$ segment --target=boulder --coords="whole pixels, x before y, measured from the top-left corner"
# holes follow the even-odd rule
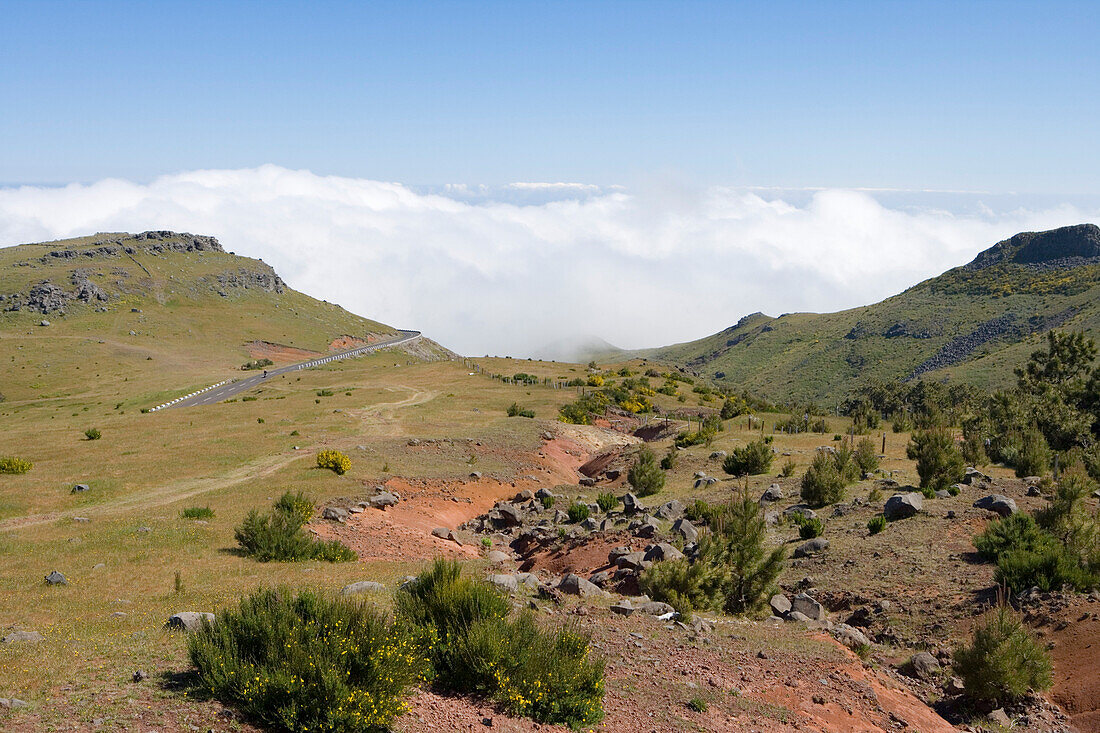
[[[555,496],[549,489],[545,488],[540,488],[535,494],[535,498],[540,499],[551,498]]]
[[[26,631],[18,630],[12,632],[5,636],[0,641],[5,644],[22,643],[35,643],[44,641],[44,637],[39,632],[33,631]]]
[[[674,546],[668,543],[663,542],[650,546],[645,553],[644,560],[648,562],[656,562],[680,559],[684,558],[684,554]]]
[[[806,505],[800,504],[788,508],[782,512],[785,517],[789,517],[797,514],[802,516],[805,519],[812,519],[816,518],[816,513]]]
[[[86,492],[90,490],[90,486],[86,484],[76,484],[71,488],[71,493],[81,493]]]
[[[785,619],[789,621],[796,622],[809,622],[811,619],[803,613],[799,611],[793,610],[786,615]]]
[[[205,612],[198,612],[185,611],[171,615],[165,624],[165,628],[173,630],[182,630],[188,632],[193,632],[201,629],[204,623],[214,624],[215,620],[214,614]]]
[[[438,527],[431,530],[431,535],[440,539],[451,541],[461,545],[458,535],[451,529],[443,527]]]
[[[825,611],[822,605],[806,593],[800,593],[791,600],[792,614],[796,612],[802,614],[807,618],[811,620],[823,620],[827,617]]]
[[[474,471],[469,474],[470,479],[478,480],[482,478],[482,476],[481,472],[475,471]]]
[[[776,616],[784,616],[792,610],[792,605],[789,599],[785,596],[781,594],[774,594],[769,601],[769,605]]]
[[[641,570],[648,566],[646,559],[646,552],[638,551],[618,556],[614,562],[616,567],[635,570]]]
[[[529,489],[526,489],[521,491],[514,497],[514,501],[522,502],[531,500],[535,498],[534,492]]]
[[[888,499],[884,505],[883,514],[888,521],[892,521],[910,517],[921,511],[923,507],[923,496],[918,492],[896,493]]]
[[[663,519],[670,520],[674,519],[680,516],[684,513],[685,507],[680,501],[674,499],[663,504],[656,510],[655,515]]]
[[[596,485],[596,481],[594,478],[586,477],[582,477],[578,482],[580,486],[585,487],[592,487]]]
[[[990,713],[987,717],[993,723],[1006,730],[1010,729],[1014,727],[1013,722],[1009,717],[1003,708],[997,708]]]
[[[346,522],[349,514],[346,508],[338,507],[326,507],[322,513],[322,518],[328,520],[336,521],[342,523]]]
[[[567,573],[561,580],[557,587],[561,592],[572,595],[585,596],[596,596],[606,593],[594,584],[572,573]]]
[[[341,595],[346,596],[367,592],[382,592],[386,590],[383,584],[373,581],[358,581],[345,586],[341,590]]]
[[[759,502],[766,503],[770,503],[784,499],[784,493],[779,484],[773,482],[762,495]]]
[[[981,481],[991,481],[991,478],[975,468],[967,466],[962,483],[968,485],[972,485]]]
[[[656,601],[648,601],[637,606],[636,610],[648,615],[657,616],[661,616],[674,611],[673,607],[667,603]]]
[[[590,516],[581,522],[579,526],[583,529],[590,531],[596,531],[600,525],[598,521],[594,518]]]
[[[68,584],[67,578],[61,573],[55,570],[45,576],[45,583],[52,586],[55,585],[67,586]]]
[[[1009,516],[1017,511],[1016,505],[1013,499],[1001,495],[993,494],[980,499],[973,504],[974,507],[983,509],[994,512],[1003,517]]]
[[[391,493],[387,492],[383,492],[370,498],[369,502],[369,506],[377,509],[384,510],[389,507],[394,506],[399,502],[398,498]]]
[[[629,616],[633,614],[635,610],[629,599],[624,599],[610,606],[611,613],[624,616]]]
[[[649,517],[633,529],[635,536],[641,538],[653,538],[659,533],[660,526],[655,518]]]
[[[540,582],[537,576],[532,573],[526,572],[516,573],[516,578],[519,585],[523,586],[531,590],[536,590],[540,587]]]
[[[604,570],[595,573],[589,578],[590,582],[602,588],[611,582],[615,575],[613,571],[609,570]]]
[[[506,502],[500,502],[489,512],[488,517],[493,526],[497,528],[507,528],[521,525],[523,520],[522,514],[516,506]]]
[[[804,542],[795,549],[794,554],[794,558],[807,557],[811,557],[821,553],[829,547],[829,541],[822,537],[817,537]]]
[[[688,543],[694,542],[698,539],[699,533],[692,523],[686,518],[681,517],[672,524],[671,530],[674,534],[678,534]]]
[[[519,585],[518,580],[515,575],[507,574],[493,574],[488,577],[488,582],[506,592],[513,593],[517,591]]]
[[[836,639],[852,650],[856,650],[862,647],[870,646],[870,641],[866,635],[861,631],[847,624],[838,624],[833,627],[833,633]]]
[[[624,513],[628,515],[643,512],[645,511],[645,507],[641,504],[636,495],[631,492],[627,492],[621,499],[624,509]]]
[[[512,558],[507,554],[498,550],[493,550],[488,553],[487,558],[489,562],[498,565],[508,563],[512,561]]]
[[[29,707],[28,703],[20,699],[14,698],[0,698],[0,708],[7,709],[24,709]],[[47,325],[48,325],[48,322],[42,322]]]
[[[780,515],[778,511],[770,510],[769,511],[765,511],[763,517],[766,525],[771,526],[776,526],[779,521]]]
[[[937,659],[928,652],[923,651],[913,655],[909,662],[909,666],[916,677],[923,680],[928,680],[932,679],[940,673],[941,667]]]

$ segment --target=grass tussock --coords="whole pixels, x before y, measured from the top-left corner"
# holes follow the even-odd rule
[[[333,562],[353,561],[357,557],[351,549],[336,541],[317,541],[301,529],[313,514],[314,504],[300,493],[287,492],[274,504],[272,513],[262,514],[254,509],[249,512],[242,524],[235,529],[235,537],[245,554],[262,562],[276,561],[283,562],[318,560]]]

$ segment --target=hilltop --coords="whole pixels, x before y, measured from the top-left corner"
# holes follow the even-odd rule
[[[743,318],[729,328],[699,340],[633,353],[654,360],[674,363],[696,373],[775,399],[811,399],[830,403],[844,397],[869,378],[909,380],[919,377],[967,381],[989,389],[1011,382],[1013,368],[1024,362],[1041,333],[1053,328],[1077,329],[1100,335],[1100,228],[1091,223],[1045,231],[1020,233],[983,251],[971,262],[923,282],[879,303],[834,313],[795,313],[772,317],[758,312]]]
[[[8,341],[14,371],[5,378],[3,391],[9,402],[88,390],[103,391],[106,383],[130,380],[128,392],[138,402],[156,404],[163,395],[239,375],[242,364],[262,358],[284,363],[392,336],[395,328],[355,315],[335,304],[320,301],[291,289],[267,263],[227,252],[214,237],[166,231],[151,231],[136,234],[112,233],[0,249],[0,340]],[[95,366],[94,381],[77,370]]]

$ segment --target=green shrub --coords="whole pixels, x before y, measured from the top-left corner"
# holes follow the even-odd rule
[[[589,638],[570,627],[550,633],[539,629],[529,611],[509,621],[510,602],[488,583],[462,578],[458,562],[440,560],[396,594],[396,614],[403,626],[414,630],[430,663],[436,684],[444,689],[486,695],[510,712],[542,722],[578,727],[595,725],[602,717],[604,662],[589,658]]]
[[[704,561],[691,562],[685,558],[650,564],[639,576],[639,589],[653,599],[671,604],[685,619],[690,617],[693,610],[720,608],[724,599],[723,588],[727,579],[725,569],[712,562]],[[712,540],[705,534],[700,541],[709,551]]]
[[[425,676],[429,667],[413,638],[379,612],[352,600],[330,598],[305,590],[295,595],[289,590],[259,590],[241,600],[238,608],[218,612],[216,622],[188,635],[188,652],[201,686],[224,704],[236,707],[253,721],[279,731],[337,731],[356,732],[385,729],[404,711],[404,698]]]
[[[0,457],[0,474],[15,475],[28,473],[33,467],[33,463],[24,459],[8,456],[10,457]]]
[[[544,508],[549,509],[553,507],[557,498],[551,495],[546,496],[542,496],[540,500]]]
[[[1045,474],[1050,469],[1051,455],[1045,436],[1036,428],[1032,428],[1023,433],[1020,449],[1015,458],[1013,465],[1017,477],[1038,476]]]
[[[965,469],[965,461],[950,432],[943,428],[932,428],[914,433],[907,447],[907,456],[916,462],[916,468],[920,478],[920,485],[922,489],[940,490],[963,480]]]
[[[694,712],[706,712],[708,708],[707,701],[700,697],[694,697],[687,703],[687,707]]]
[[[696,499],[685,507],[685,515],[691,522],[701,522],[710,524],[718,509],[719,508],[701,499]]]
[[[882,500],[883,496],[882,490],[878,486],[874,486],[868,493],[867,501],[870,503],[876,503]]]
[[[181,510],[181,517],[187,519],[194,519],[205,520],[213,518],[215,516],[215,512],[210,507],[191,507]]]
[[[1017,593],[1036,586],[1043,592],[1058,591],[1066,586],[1083,592],[1097,586],[1100,579],[1082,566],[1079,558],[1070,553],[1065,546],[1053,543],[1036,551],[1013,550],[1000,554],[994,581]]]
[[[1052,666],[1047,654],[1008,607],[1001,606],[990,613],[974,630],[971,643],[955,650],[953,667],[963,680],[966,695],[977,703],[994,707],[1023,698],[1030,690],[1041,691],[1049,688],[1052,682]]]
[[[271,514],[261,514],[255,509],[251,510],[241,525],[235,529],[235,537],[245,554],[262,562],[276,561],[283,562],[310,560],[337,562],[351,561],[358,558],[353,551],[337,541],[317,541],[301,529],[312,515],[314,505],[300,493],[294,494],[288,491],[275,503]]]
[[[794,515],[801,518],[798,523],[800,539],[807,540],[820,536],[823,531],[823,523],[821,519],[816,517],[810,518],[806,518],[799,514]]]
[[[331,449],[324,449],[317,454],[316,463],[319,468],[331,470],[340,476],[344,474],[351,468],[351,462],[348,456],[338,451]]]
[[[796,469],[796,464],[794,460],[789,457],[783,464],[780,471],[780,475],[785,478],[788,478],[793,475]]]
[[[102,435],[100,430],[96,428],[90,428],[83,432],[87,440],[92,441],[100,439]]]
[[[1084,562],[1100,569],[1100,519],[1095,510],[1090,508],[1091,498],[1097,486],[1080,464],[1074,464],[1064,472],[1054,488],[1050,504],[1036,513],[1037,524],[1066,546],[1067,550],[1078,557]]]
[[[272,366],[274,362],[272,360],[265,358],[261,358],[261,359],[249,361],[242,365],[241,370],[257,370],[266,368],[268,366]]]
[[[639,497],[643,497],[655,494],[661,490],[665,483],[665,474],[658,466],[653,452],[647,447],[643,447],[638,453],[627,475],[627,480]]]
[[[809,506],[818,507],[836,503],[843,500],[847,481],[835,458],[836,454],[831,454],[825,450],[818,450],[815,455],[801,482],[801,497]]]
[[[329,397],[334,395],[333,390],[327,389],[322,389],[316,392],[318,397]]]
[[[887,524],[885,516],[880,514],[873,517],[867,522],[867,528],[870,535],[874,535],[884,530]]]
[[[568,507],[567,512],[571,523],[579,523],[589,518],[590,514],[590,510],[587,504],[579,502],[574,502]]]
[[[880,461],[874,441],[868,437],[863,437],[857,444],[854,454],[854,459],[861,473],[871,473],[879,469]]]
[[[533,410],[522,408],[519,406],[517,402],[513,402],[507,409],[507,415],[510,417],[516,417],[516,416],[528,418],[534,418],[535,414]]]
[[[1039,528],[1031,516],[1022,512],[1017,512],[1006,517],[990,522],[982,533],[974,537],[974,545],[983,559],[990,562],[997,562],[1001,555],[1011,552],[1025,552],[1030,553],[1041,552],[1052,544],[1053,539]]]
[[[675,466],[677,459],[677,449],[673,445],[666,455],[660,460],[660,469],[667,471],[672,470]]]
[[[600,509],[605,513],[609,512],[618,505],[619,501],[615,494],[611,492],[597,494],[596,502]]]
[[[736,476],[763,474],[770,470],[774,455],[772,449],[762,440],[757,440],[740,447],[733,448],[723,462],[723,470],[728,474]]]

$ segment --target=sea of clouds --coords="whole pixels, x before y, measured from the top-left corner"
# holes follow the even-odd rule
[[[269,165],[253,169],[192,171],[160,177],[146,184],[116,179],[57,187],[0,187],[0,246],[102,232],[168,229],[216,236],[227,250],[269,262],[292,287],[388,324],[417,329],[461,353],[527,356],[552,343],[593,334],[625,348],[662,345],[712,334],[751,312],[831,311],[874,302],[968,260],[981,250],[1013,234],[1100,219],[1100,206],[1047,201],[1038,206],[987,205],[981,196],[925,196],[855,190],[775,190],[693,186],[651,182],[631,188],[571,183],[520,183],[495,187],[462,185],[418,187],[372,180],[318,175]],[[966,201],[953,209],[942,201]]]

